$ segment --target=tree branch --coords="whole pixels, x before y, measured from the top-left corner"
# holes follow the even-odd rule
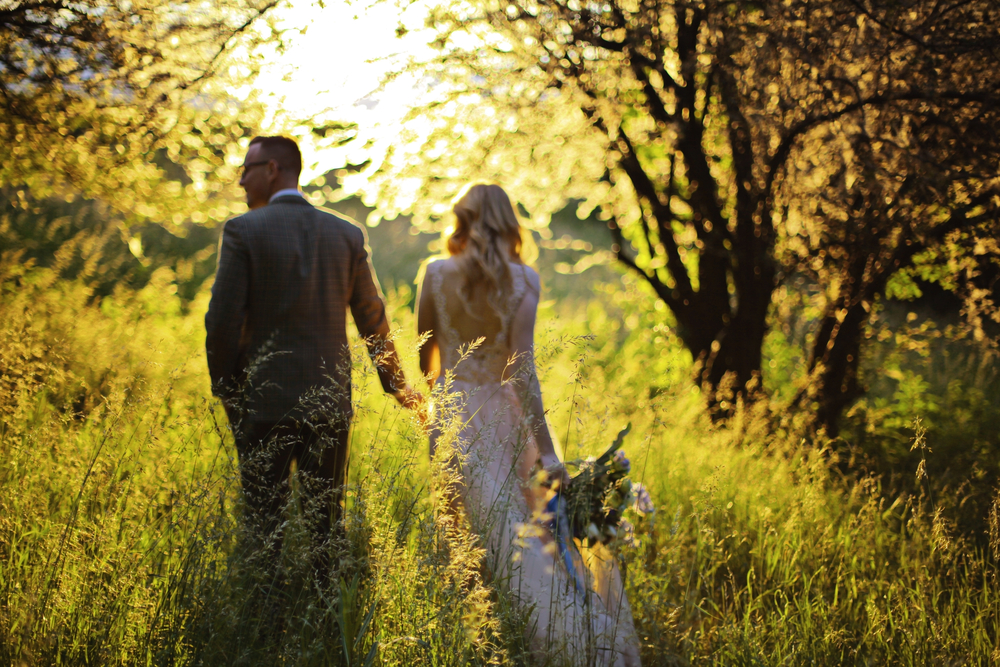
[[[746,254],[753,256],[754,250],[761,244],[767,247],[773,234],[773,223],[770,217],[760,216],[759,220],[753,219],[756,208],[753,166],[755,160],[750,126],[739,105],[739,98],[735,80],[726,70],[720,73],[721,80],[720,93],[728,118],[727,135],[732,155],[736,189],[736,231],[739,247],[748,249]],[[742,267],[748,270],[752,267]]]
[[[619,128],[619,147],[622,153],[622,166],[641,201],[646,201],[657,221],[658,230],[668,232],[660,235],[660,241],[666,252],[666,266],[683,298],[690,299],[694,293],[690,277],[679,253],[679,248],[672,231],[668,231],[674,214],[660,199],[655,186],[642,167],[631,141],[623,128]],[[651,244],[650,249],[651,258],[653,255],[653,248]]]
[[[847,105],[838,110],[805,118],[793,125],[782,139],[774,153],[768,161],[766,181],[762,193],[762,199],[769,200],[773,194],[773,187],[777,174],[784,166],[795,144],[802,135],[821,124],[832,121],[869,106],[878,106],[896,102],[924,100],[929,101],[959,101],[967,104],[976,103],[996,103],[1000,100],[995,95],[986,93],[966,93],[955,91],[933,94],[922,91],[909,91],[899,94],[881,94],[868,97]]]
[[[677,314],[684,306],[683,302],[673,296],[671,290],[655,276],[645,271],[638,266],[633,257],[629,255],[625,248],[626,241],[621,229],[616,220],[612,217],[608,223],[614,242],[613,251],[617,259],[643,277],[651,286],[659,297]]]

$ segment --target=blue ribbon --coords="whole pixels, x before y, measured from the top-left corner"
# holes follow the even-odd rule
[[[585,595],[585,585],[582,577],[576,570],[572,557],[571,548],[576,549],[571,537],[565,502],[560,490],[546,503],[545,512],[553,517],[546,524],[555,539],[560,554],[570,576],[574,581],[577,591],[581,596]]]

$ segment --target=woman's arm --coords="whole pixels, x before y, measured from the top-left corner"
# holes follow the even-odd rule
[[[417,322],[418,336],[428,335],[426,342],[420,347],[419,358],[420,370],[432,387],[440,373],[440,357],[438,344],[436,314],[432,292],[428,284],[431,272],[435,269],[429,263],[418,288],[417,303]]]
[[[540,284],[537,274],[529,269],[527,274],[529,289],[522,301],[514,318],[511,334],[512,352],[516,360],[515,374],[524,384],[526,403],[525,407],[535,434],[542,466],[551,472],[555,473],[565,482],[565,471],[558,456],[546,423],[540,385],[537,376],[534,360],[534,329],[540,292]]]

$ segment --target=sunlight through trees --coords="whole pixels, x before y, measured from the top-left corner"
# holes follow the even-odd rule
[[[81,3],[58,0],[14,0],[0,6],[0,175],[5,197],[24,206],[48,196],[104,198],[127,220],[155,219],[167,224],[205,217],[205,205],[211,194],[235,181],[238,142],[261,118],[252,99],[233,99],[230,91],[251,80],[259,65],[256,54],[261,47],[281,39],[270,20],[277,0],[234,0],[165,2],[161,0],[132,0],[122,3],[91,0]]]
[[[996,297],[1000,192],[997,182],[1000,73],[996,66],[997,5],[980,1],[943,9],[938,3],[915,1],[888,7],[838,0],[760,5],[642,1],[603,4],[565,0],[514,2],[437,3],[429,14],[440,55],[409,65],[429,82],[431,101],[414,109],[382,161],[368,167],[369,187],[386,211],[413,210],[416,226],[431,227],[460,183],[473,178],[497,180],[518,194],[535,226],[571,201],[583,217],[594,210],[610,227],[609,246],[617,259],[643,277],[673,312],[678,334],[698,364],[697,376],[718,415],[732,412],[732,394],[751,395],[760,384],[761,352],[778,286],[813,289],[821,313],[808,366],[815,382],[795,399],[813,404],[818,424],[834,434],[840,413],[860,392],[857,374],[867,317],[889,286],[919,275],[965,297],[968,321],[976,331],[998,323]]]

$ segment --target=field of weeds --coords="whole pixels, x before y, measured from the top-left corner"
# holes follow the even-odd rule
[[[308,575],[293,501],[280,566],[288,584],[276,593],[241,531],[241,504],[233,443],[222,410],[210,396],[202,348],[207,291],[186,302],[174,294],[171,270],[160,268],[143,288],[98,298],[79,280],[60,280],[54,270],[4,267],[0,351],[0,662],[12,665],[463,665],[522,663],[522,617],[479,576],[476,543],[454,539],[434,504],[435,477],[421,425],[382,393],[360,347],[354,364],[356,409],[345,530],[334,544],[330,580],[321,587]],[[630,282],[600,289],[572,314],[551,302],[542,305],[537,335],[539,370],[551,423],[568,459],[598,453],[628,421],[634,425],[625,443],[635,479],[649,487],[657,512],[636,520],[637,546],[620,551],[646,665],[972,665],[998,661],[1000,504],[972,505],[966,520],[982,529],[960,530],[961,488],[936,486],[932,437],[911,413],[906,444],[921,461],[913,493],[894,492],[884,476],[844,471],[830,443],[804,441],[789,418],[777,429],[774,414],[761,408],[742,412],[726,427],[706,419],[699,391],[690,385],[689,357],[675,345],[651,298]],[[391,316],[410,376],[417,377],[410,292],[404,287],[389,293]]]

